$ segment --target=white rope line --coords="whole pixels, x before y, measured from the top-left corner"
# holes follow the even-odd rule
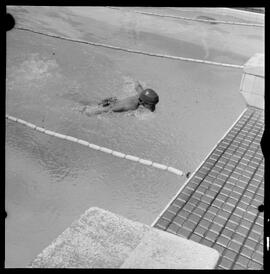
[[[15,27],[15,29],[25,31],[31,32],[42,35],[46,36],[60,39],[75,42],[81,43],[108,48],[122,51],[134,53],[151,56],[164,58],[176,60],[193,62],[206,64],[219,66],[235,68],[239,69],[243,69],[245,67],[242,65],[238,65],[222,63],[215,62],[197,59],[175,56],[163,54],[153,53],[142,51],[131,49],[114,46],[106,44],[87,41],[76,39],[69,38],[56,35],[52,34],[44,33],[30,29],[21,27]]]
[[[6,119],[19,123],[30,128],[38,131],[47,135],[50,135],[58,138],[67,140],[85,146],[89,148],[109,154],[119,158],[125,159],[142,164],[147,166],[151,166],[155,168],[173,173],[179,176],[184,176],[184,174],[187,178],[190,176],[190,172],[185,173],[182,171],[178,169],[158,163],[154,162],[150,160],[140,158],[136,156],[131,155],[122,153],[108,148],[99,146],[77,138],[70,136],[58,133],[41,127],[39,127],[33,124],[18,118],[8,115],[6,115]]]
[[[264,24],[245,23],[229,21],[224,21],[212,20],[204,19],[190,18],[186,17],[169,15],[165,15],[149,12],[138,11],[134,10],[129,10],[132,12],[147,15],[149,15],[161,17],[165,17],[177,19],[187,20],[192,21],[196,21],[214,23],[228,24],[235,25],[249,26],[260,27],[264,27]],[[125,10],[117,7],[116,7],[107,7],[107,8],[119,10]]]

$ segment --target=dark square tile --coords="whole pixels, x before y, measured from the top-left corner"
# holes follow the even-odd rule
[[[210,206],[208,210],[208,212],[213,213],[214,215],[218,215],[217,214],[219,210],[217,207],[211,206]]]
[[[208,174],[208,175],[204,178],[208,180],[208,182],[212,183],[216,178],[218,174],[218,173],[215,166],[213,168]]]
[[[254,224],[252,228],[253,231],[258,233],[262,233],[263,229],[263,227],[257,224]]]
[[[246,228],[249,229],[251,228],[252,224],[253,223],[245,219],[242,219],[240,226],[241,224],[241,226]]]
[[[231,193],[231,191],[224,188],[222,188],[222,191],[221,189],[220,194],[225,195],[223,196],[229,197]]]
[[[246,211],[247,211],[252,214],[254,214],[254,211],[257,216],[258,211],[258,207],[257,209],[258,206],[252,203],[252,204],[249,205]]]
[[[252,249],[256,249],[255,248],[257,244],[257,243],[258,242],[254,241],[253,240],[248,238],[245,242],[245,246],[247,246]]]
[[[245,196],[241,198],[241,203],[243,203],[247,205],[249,205],[252,201],[252,199],[248,197],[245,197]]]
[[[212,222],[212,221],[215,217],[215,215],[214,214],[210,212],[206,212],[204,216],[204,219],[209,221]]]
[[[223,256],[228,259],[232,261],[234,261],[236,257],[238,254],[235,252],[228,249],[224,252]]]
[[[212,247],[217,250],[220,254],[221,256],[222,254],[226,249],[225,247],[219,244],[215,243]]]
[[[196,224],[192,222],[191,223],[188,219],[182,226],[184,228],[189,231],[193,231],[193,230],[196,226]]]
[[[234,208],[235,207],[227,203],[225,203],[222,208],[223,210],[229,213],[233,213],[232,212]]]
[[[182,227],[177,231],[177,235],[180,235],[186,238],[188,238],[190,235],[191,233],[192,232],[183,227]]]
[[[263,246],[263,242],[261,243],[257,246],[257,252],[261,254],[262,256],[264,253]]]
[[[182,217],[178,216],[176,216],[173,221],[173,223],[175,223],[179,226],[181,227],[183,223],[184,223],[186,219]]]
[[[217,179],[219,179],[223,182],[225,182],[227,180],[228,176],[224,175],[226,174],[220,173],[217,177]]]
[[[259,269],[261,268],[261,264],[258,263],[252,260],[250,260],[248,265],[248,269],[260,270]]]
[[[183,192],[181,192],[177,198],[178,199],[183,200],[181,201],[187,202],[190,196],[191,195],[188,195]]]
[[[184,206],[185,202],[185,201],[179,198],[178,198],[174,200],[173,203],[174,205],[180,208],[182,208]]]
[[[203,180],[205,176],[205,175],[202,171],[198,171],[196,174],[196,178],[197,178],[201,180]]]
[[[218,208],[221,208],[224,203],[224,202],[217,199],[215,199],[212,204],[212,206],[214,206]]]
[[[198,185],[197,183],[192,180],[191,182],[190,180],[187,186],[191,189],[195,190]]]
[[[239,208],[235,208],[234,213],[233,211],[233,215],[237,216],[241,218],[242,218],[245,212],[244,210]]]
[[[228,222],[226,224],[226,228],[227,228],[234,231],[238,226],[238,224],[232,221],[228,220]]]
[[[213,245],[213,241],[203,238],[201,241],[201,244],[205,245],[209,247],[211,247]]]
[[[210,206],[203,202],[199,202],[201,203],[198,203],[197,207],[205,211],[208,207],[208,206]]]
[[[200,221],[201,217],[198,216],[193,213],[191,215],[190,213],[188,220],[196,224]]]
[[[221,210],[218,212],[218,216],[222,217],[223,218],[226,220],[229,218],[231,213],[228,212],[223,210]]]
[[[241,254],[244,256],[249,258],[250,259],[251,258],[254,251],[255,250],[252,250],[249,248],[245,246],[243,246],[242,249]]]
[[[254,193],[249,192],[251,191],[246,190],[244,194],[244,197],[247,197],[252,199],[254,194]]]
[[[205,203],[210,205],[213,199],[214,198],[207,197],[209,196],[204,195],[201,199],[201,201]]]
[[[167,210],[175,215],[180,209],[179,207],[173,204],[169,206]]]
[[[195,177],[193,177],[191,182],[195,184],[195,185],[199,185],[201,181],[201,179],[196,177],[196,174]]]
[[[241,220],[241,216],[240,218],[239,216],[234,214],[234,211],[233,213],[230,217],[230,220],[238,224],[238,222],[239,224]]]
[[[176,223],[172,223],[168,226],[167,231],[175,234],[176,234],[179,228],[179,227]]]
[[[202,238],[202,237],[199,236],[193,233],[190,237],[190,240],[192,240],[198,243],[200,243],[200,242]]]
[[[219,236],[216,242],[221,245],[225,247],[227,247],[230,241],[229,239],[223,236]]]
[[[231,242],[230,240],[230,244],[229,242],[228,248],[232,250],[237,253],[238,253],[241,247],[241,244],[233,240]]]
[[[223,228],[224,227],[218,224],[212,223],[211,227],[209,228],[210,230],[211,231],[217,234],[221,233],[220,232]]]
[[[196,199],[192,196],[189,200],[188,203],[196,207],[197,207],[197,206],[199,202],[200,201]]]
[[[236,263],[233,267],[232,269],[235,270],[243,270],[247,268],[243,266]]]
[[[216,198],[217,199],[223,202],[225,202],[227,198],[227,196],[223,195],[224,194],[219,193]]]
[[[212,199],[214,199],[214,197],[215,197],[217,193],[209,189],[206,191],[206,195]]]
[[[258,188],[250,184],[248,186],[248,190],[253,193],[255,193],[257,189]]]
[[[233,262],[225,257],[223,257],[220,262],[219,265],[225,269],[230,269],[232,267],[233,263]]]
[[[172,213],[168,211],[165,211],[165,213],[163,213],[162,218],[163,218],[170,221],[175,217],[175,214]]]
[[[235,198],[233,199],[239,200],[241,196],[241,193],[238,193],[233,191],[233,192],[230,193],[230,198]]]
[[[208,229],[211,224],[211,222],[205,219],[202,219],[199,223],[199,225],[206,229]]]
[[[244,203],[241,201],[240,201],[237,206],[239,208],[244,210],[245,211],[246,211],[249,205],[245,203]]]
[[[263,256],[260,254],[256,252],[254,252],[252,256],[252,260],[253,260],[258,263],[261,264],[263,264]]]
[[[261,234],[256,233],[252,230],[249,235],[248,238],[249,238],[254,241],[257,242],[259,242],[262,236]]]
[[[233,239],[236,243],[237,242],[242,245],[244,243],[245,239],[245,237],[243,235],[236,233],[233,235]]]
[[[226,202],[226,204],[228,204],[230,206],[235,207],[238,202],[239,201],[233,198],[228,198]]]
[[[225,185],[222,187],[226,190],[229,191],[230,194],[235,186],[234,184],[233,184],[229,181],[227,181]]]
[[[217,164],[216,163],[217,157],[216,159],[213,155],[213,153],[208,160],[207,158],[207,162],[213,165]]]
[[[260,225],[262,228],[264,225],[264,221],[263,216],[262,218],[260,214],[259,216],[259,217],[256,222],[256,224]],[[261,214],[263,213],[259,213]]]
[[[207,230],[203,227],[199,226],[197,226],[194,231],[194,233],[198,235],[199,236],[204,237],[204,233],[205,234]]]
[[[193,194],[194,190],[195,189],[192,189],[187,185],[182,191],[180,195],[181,195],[185,194],[188,198],[189,197]]]
[[[264,197],[259,194],[257,194],[253,197],[253,201],[258,204],[259,204],[263,203],[264,199]]]
[[[205,235],[204,237],[209,240],[213,242],[217,240],[218,236],[218,233],[214,232],[210,230],[208,230]]]
[[[249,262],[249,259],[241,255],[238,256],[240,257],[238,257],[236,262],[239,264],[241,264],[243,266],[247,267]]]
[[[234,233],[234,232],[230,230],[225,228],[222,232],[222,235],[230,239],[231,239]]]
[[[242,182],[242,177],[240,177],[238,182],[237,185],[239,187],[243,189],[245,189],[247,185],[247,182],[243,181]]]
[[[236,233],[240,234],[245,237],[247,236],[249,229],[245,228],[246,227],[239,226],[236,231]]]
[[[186,217],[187,219],[190,213],[186,211],[183,209],[181,209],[178,213],[177,215],[180,216],[185,219]]]
[[[199,170],[199,172],[203,173],[204,175],[208,173],[210,169],[211,168],[207,167],[208,166],[204,164]]]
[[[156,224],[156,226],[164,230],[166,229],[170,222],[169,221],[162,218],[160,218]]]
[[[192,195],[195,196],[196,194],[200,194],[200,198],[199,198],[201,201],[202,197],[204,197],[206,190],[206,189],[200,186],[196,189],[196,192]]]
[[[192,212],[195,207],[195,206],[189,203],[189,202],[184,206],[184,210],[188,212]]]
[[[225,181],[220,179],[221,178],[216,178],[216,180],[214,181],[216,185],[222,187],[224,185]]]
[[[241,196],[243,193],[243,189],[237,186],[235,188],[234,186],[233,192],[239,194]],[[229,195],[232,196],[232,193]]]
[[[224,226],[226,222],[227,221],[223,218],[219,216],[216,216],[213,220],[213,222],[216,224],[220,224],[218,225]]]
[[[259,189],[257,193],[259,195],[263,197],[264,197],[264,189]]]
[[[194,209],[193,213],[200,217],[204,216],[203,215],[206,211],[202,209],[197,207],[198,208]]]

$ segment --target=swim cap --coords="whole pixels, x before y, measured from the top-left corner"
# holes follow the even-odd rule
[[[154,90],[150,89],[146,89],[141,92],[139,97],[142,101],[146,103],[155,105],[156,104],[159,102],[159,97],[158,95]]]

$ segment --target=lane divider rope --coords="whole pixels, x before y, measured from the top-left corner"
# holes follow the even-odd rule
[[[190,177],[191,173],[189,172],[185,173],[182,171],[173,167],[168,166],[148,160],[140,158],[136,156],[126,154],[116,151],[112,150],[108,148],[99,146],[77,138],[70,136],[58,133],[35,125],[24,120],[8,115],[6,115],[6,119],[16,122],[43,133],[47,135],[53,136],[58,138],[67,140],[90,148],[99,151],[109,154],[119,158],[125,159],[142,164],[147,166],[151,166],[155,168],[173,173],[179,176],[184,176],[184,175],[188,178]]]
[[[191,18],[179,16],[169,15],[165,15],[156,13],[140,11],[136,10],[130,10],[128,11],[140,14],[155,16],[161,17],[165,17],[177,19],[193,21],[194,21],[213,23],[229,24],[234,25],[250,26],[259,27],[264,27],[264,24],[245,23],[239,22],[227,21],[211,20],[207,19]],[[111,7],[107,6],[107,8],[123,11],[124,9],[116,7]]]
[[[142,51],[131,49],[114,46],[106,44],[93,42],[70,38],[65,37],[41,32],[27,28],[21,27],[15,27],[14,29],[31,32],[45,36],[56,38],[68,41],[76,42],[96,46],[118,50],[128,52],[145,55],[164,58],[183,61],[193,62],[212,65],[219,66],[228,67],[233,68],[242,69],[245,67],[242,65],[240,65],[221,63],[211,61],[196,59],[177,56],[168,55],[164,54],[154,53]]]

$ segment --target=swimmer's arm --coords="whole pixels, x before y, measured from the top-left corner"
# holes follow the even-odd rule
[[[85,114],[88,116],[96,115],[107,112],[111,111],[116,112],[121,112],[129,110],[127,109],[123,106],[113,106],[115,107],[107,106],[109,107],[104,107],[101,109],[100,109],[93,111],[89,111],[85,110]]]
[[[111,109],[111,108],[109,105],[108,107],[104,107],[96,110],[90,110],[92,109],[88,110],[87,107],[83,112],[88,116],[97,115],[105,112],[109,112]]]
[[[139,82],[137,81],[135,86],[135,90],[138,91],[136,92],[140,94],[143,90],[143,88]]]
[[[111,108],[111,111],[116,112],[121,112],[129,110],[127,109],[123,106],[115,106]]]

